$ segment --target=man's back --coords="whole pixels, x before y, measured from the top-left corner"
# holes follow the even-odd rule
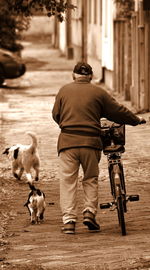
[[[61,104],[61,108],[60,123],[59,121],[60,128],[64,128],[69,126],[72,127],[83,127],[80,129],[84,129],[84,127],[95,128],[99,130],[100,129],[99,120],[101,116],[102,112],[103,102],[104,91],[99,87],[96,86],[84,79],[84,80],[77,81],[69,84],[60,89],[60,91],[58,95],[58,98]]]

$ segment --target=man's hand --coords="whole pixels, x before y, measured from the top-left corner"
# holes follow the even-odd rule
[[[143,117],[139,117],[139,121],[140,119],[139,124],[145,124],[146,122],[146,121]]]

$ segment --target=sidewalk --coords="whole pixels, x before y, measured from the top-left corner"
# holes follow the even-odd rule
[[[81,181],[82,173],[79,178],[78,195],[79,216],[75,235],[64,235],[61,230],[62,226],[61,214],[59,206],[59,192],[58,159],[56,151],[57,137],[59,133],[59,129],[52,119],[51,112],[56,93],[62,85],[73,79],[71,77],[74,61],[61,57],[58,51],[46,46],[26,44],[26,48],[22,55],[28,64],[28,70],[23,78],[10,82],[12,88],[2,89],[1,92],[3,99],[0,103],[1,115],[1,141],[0,148],[1,153],[5,147],[16,143],[29,143],[30,140],[25,133],[29,130],[36,132],[38,139],[38,144],[41,161],[40,181],[37,186],[44,191],[46,195],[46,203],[45,222],[39,225],[30,225],[30,220],[27,210],[23,206],[27,198],[29,192],[28,187],[25,183],[25,177],[19,182],[12,178],[10,164],[3,156],[0,156],[0,180],[1,192],[0,215],[2,228],[0,242],[0,261],[1,269],[12,270],[42,270],[46,269],[59,270],[74,270],[78,269],[85,270],[101,270],[150,269],[150,206],[149,201],[150,187],[149,183],[150,175],[150,158],[149,154],[150,144],[150,126],[147,124],[142,126],[132,127],[126,127],[126,151],[123,156],[123,160],[128,194],[140,194],[140,202],[128,203],[128,211],[126,215],[127,236],[122,238],[118,224],[116,212],[107,210],[98,210],[97,219],[101,226],[101,233],[89,233],[82,222],[83,194]],[[106,160],[104,155],[100,164],[99,191],[99,203],[111,201]],[[148,113],[143,116],[149,120],[150,113]],[[38,55],[38,61],[35,59]],[[50,205],[53,201],[54,205]]]

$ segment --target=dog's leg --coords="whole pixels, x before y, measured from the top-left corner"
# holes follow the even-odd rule
[[[36,222],[36,218],[35,211],[31,208],[30,207],[31,220],[31,224],[35,224]]]
[[[32,185],[33,184],[33,180],[31,174],[31,165],[29,161],[30,160],[24,160],[24,168],[27,180],[27,183],[30,183]]]
[[[33,167],[35,171],[35,181],[38,181],[39,179],[39,166],[34,165],[36,166]]]
[[[35,217],[31,215],[31,224],[35,224],[36,222]]]
[[[20,180],[20,178],[18,174],[16,172],[18,168],[18,163],[15,161],[13,161],[12,164],[12,173],[15,178],[19,180]]]
[[[18,168],[13,168],[12,171],[13,175],[16,179],[20,180],[20,178],[18,174],[16,173],[17,169]]]
[[[42,208],[43,209],[40,208],[37,213],[37,223],[40,223],[40,221],[43,221],[44,217],[44,210],[46,209]]]
[[[43,203],[42,201],[42,203],[38,210],[37,215],[38,213],[38,217],[42,222],[44,218],[44,214],[46,206],[45,200]],[[43,195],[45,199],[45,195],[43,193]]]
[[[36,168],[35,171],[36,172],[35,177],[35,181],[38,181],[39,179],[39,168]]]
[[[43,220],[44,218],[44,210],[40,215],[40,220]]]
[[[39,223],[39,218],[37,214],[36,219],[36,223],[39,224],[40,222]]]
[[[20,168],[19,174],[18,175],[19,179],[21,179],[24,169],[25,168]]]
[[[13,175],[16,179],[20,180],[20,179],[17,173],[13,173]]]
[[[27,183],[30,183],[32,185],[33,184],[33,180],[31,174],[32,173],[27,172],[29,173],[26,173]]]

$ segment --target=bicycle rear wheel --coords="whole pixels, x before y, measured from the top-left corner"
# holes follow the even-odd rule
[[[119,224],[121,228],[121,231],[123,236],[126,235],[126,227],[125,223],[124,210],[123,198],[121,194],[120,196],[117,197],[117,208],[118,218]]]

